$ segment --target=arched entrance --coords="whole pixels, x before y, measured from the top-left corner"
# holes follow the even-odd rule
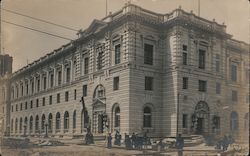
[[[105,128],[107,123],[106,107],[106,103],[105,88],[100,84],[95,88],[93,96],[93,120],[92,125],[93,123],[93,130],[92,128],[93,133],[97,133],[101,134],[105,132]]]
[[[209,132],[209,109],[208,104],[204,101],[199,101],[197,105],[195,107],[194,114],[192,116],[192,131],[197,134],[204,134]]]

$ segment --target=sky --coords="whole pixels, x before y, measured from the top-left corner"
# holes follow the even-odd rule
[[[38,18],[65,26],[78,30],[87,28],[94,19],[101,19],[105,17],[106,7],[106,0],[2,0],[2,8],[10,10],[30,16]],[[1,35],[2,53],[8,54],[13,57],[13,71],[17,70],[39,58],[69,42],[68,40],[63,39],[32,31],[6,23],[2,22],[2,31]],[[249,39],[250,29],[249,25],[250,21],[249,0],[200,0],[200,16],[209,20],[215,19],[219,24],[225,23],[227,26],[227,32],[232,35],[234,39],[240,40],[249,43]],[[181,6],[183,10],[189,12],[192,10],[197,16],[198,8],[198,0],[131,0],[131,3],[141,6],[143,8],[159,13],[168,13]],[[74,39],[78,38],[75,31],[65,29],[41,22],[40,22],[2,10],[1,9],[2,19],[3,20],[22,25],[64,37]],[[107,0],[108,4],[108,12],[114,12],[121,9],[123,7],[127,0]]]

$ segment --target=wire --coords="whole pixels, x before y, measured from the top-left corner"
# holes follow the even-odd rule
[[[43,31],[39,30],[29,27],[21,25],[14,23],[4,20],[1,21],[5,23],[6,23],[20,27],[30,30],[45,34],[55,37],[57,37],[63,39],[72,41],[72,39],[64,37],[58,35]]]
[[[35,20],[46,23],[56,26],[66,29],[73,31],[77,31],[75,32],[79,31],[77,30],[76,29],[65,26],[58,24],[45,20],[38,18],[37,18],[27,15],[14,11],[8,9],[2,8],[2,10],[8,12],[21,16],[29,18]]]

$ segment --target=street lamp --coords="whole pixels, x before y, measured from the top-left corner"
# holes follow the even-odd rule
[[[46,121],[45,126],[45,134],[44,138],[48,138],[48,123]]]

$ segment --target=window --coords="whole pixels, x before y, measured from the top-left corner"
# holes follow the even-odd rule
[[[28,108],[28,104],[29,103],[25,102],[25,110],[29,109]]]
[[[34,132],[33,131],[33,117],[31,115],[29,123],[30,127],[30,133]]]
[[[221,94],[221,84],[220,83],[216,83],[216,94]]]
[[[31,83],[31,89],[33,95],[34,92],[34,82]]]
[[[105,46],[103,45],[105,44],[101,45],[96,49],[97,53],[97,70],[101,70],[104,66],[104,52]]]
[[[42,133],[44,133],[45,129],[45,115],[43,113],[42,117],[41,126]]]
[[[23,105],[21,102],[20,107],[20,111],[22,111]]]
[[[16,104],[16,111],[18,111],[18,104]]]
[[[183,77],[183,89],[188,89],[188,77]]]
[[[35,119],[35,130],[37,134],[39,131],[39,116],[37,115]]]
[[[60,71],[58,71],[58,85],[61,85],[62,79],[62,72]]]
[[[238,116],[237,112],[234,112],[234,110],[231,114],[231,120],[230,118],[231,123],[230,121],[230,128],[232,132],[233,130],[233,132],[238,130]]]
[[[33,101],[31,99],[30,103],[30,107],[32,110],[33,106]]]
[[[151,65],[153,65],[153,45],[148,44],[144,44],[144,64]]]
[[[220,72],[220,55],[218,54],[216,54],[216,59],[215,63],[216,67],[216,72]]]
[[[119,90],[119,77],[114,77],[113,82],[113,90]]]
[[[76,110],[74,110],[73,117],[73,129],[77,128],[76,127]]]
[[[232,91],[232,101],[236,102],[237,100],[238,102],[238,95],[237,91],[233,90]]]
[[[47,78],[45,76],[43,79],[43,88],[45,91],[47,83]]]
[[[245,131],[249,131],[249,112],[245,114],[244,119],[244,129]]]
[[[60,103],[60,93],[58,93],[57,96],[57,103]]]
[[[26,87],[26,95],[28,95],[29,91],[29,86],[27,82]]]
[[[49,103],[51,106],[52,102],[52,95],[50,95],[49,98]]]
[[[21,117],[20,119],[19,126],[19,133],[22,133],[22,128],[23,126],[22,125],[23,121]]]
[[[38,79],[37,82],[37,92],[41,91],[40,90],[40,79]]]
[[[120,44],[119,44],[115,46],[115,64],[119,64],[120,62],[120,52],[121,48]]]
[[[120,109],[121,108],[117,107],[115,109],[115,120],[114,127],[120,127]]]
[[[69,98],[69,92],[67,90],[65,93],[65,101],[68,102]]]
[[[87,95],[87,85],[83,85],[83,97],[86,97]]]
[[[45,97],[43,97],[42,104],[44,107],[45,105]]]
[[[205,50],[201,50],[200,48],[199,53],[199,68],[201,69],[205,69],[205,58],[206,60],[205,55],[206,54]]]
[[[51,133],[52,133],[52,120],[53,122],[52,114],[50,112],[48,119],[48,132]]]
[[[152,91],[153,89],[153,77],[147,77],[146,75],[145,80],[145,90],[147,90]]]
[[[183,114],[182,121],[182,126],[183,128],[187,128],[187,114]]]
[[[143,120],[144,118],[143,123],[143,127],[147,128],[150,127],[151,127],[151,109],[149,107],[145,107],[144,109],[144,113]]]
[[[87,56],[84,60],[84,74],[88,74],[89,62],[89,58]]]
[[[237,81],[237,66],[235,65],[231,65],[231,80],[235,82]]]
[[[57,112],[56,117],[56,132],[59,132],[60,130],[60,114],[61,113]]]
[[[39,107],[39,99],[36,99],[36,107]]]
[[[50,77],[50,87],[53,87],[54,83],[54,74],[51,74]]]
[[[182,48],[183,52],[182,58],[183,64],[183,65],[187,65],[187,46],[185,45],[184,44]]]
[[[66,83],[69,83],[70,81],[70,74],[71,70],[70,72],[71,69],[70,68],[66,68]]]
[[[23,96],[24,90],[23,84],[21,84],[21,96]]]
[[[202,80],[199,80],[199,91],[204,92],[206,92],[207,88],[207,82]]]
[[[77,94],[77,90],[75,88],[74,93],[74,100],[76,100]]]
[[[69,128],[69,114],[67,110],[64,114],[64,132],[67,132]]]

